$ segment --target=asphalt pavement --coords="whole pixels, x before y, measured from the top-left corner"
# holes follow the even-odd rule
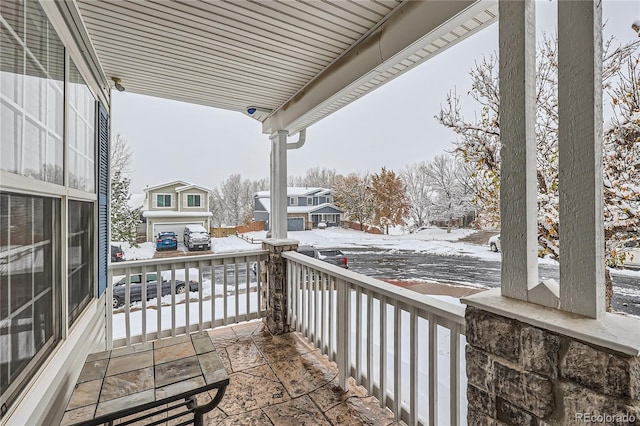
[[[469,256],[449,256],[421,253],[410,251],[397,251],[368,249],[342,249],[349,257],[349,268],[354,271],[372,277],[381,279],[409,281],[414,280],[425,280],[445,284],[462,285],[482,289],[495,288],[500,286],[501,263]],[[623,274],[613,270],[611,274],[613,280],[614,292],[612,303],[612,310],[640,315],[640,278]],[[539,266],[539,276],[541,280],[551,278],[559,280],[559,271],[557,266],[544,264]]]

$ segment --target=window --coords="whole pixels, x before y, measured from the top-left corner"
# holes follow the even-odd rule
[[[63,175],[64,47],[38,3],[34,2],[2,2],[2,21],[0,25],[0,111],[0,169],[9,172],[60,185],[64,183]]]
[[[187,207],[201,207],[201,196],[196,194],[188,194],[187,197]]]
[[[313,205],[313,197],[307,197],[307,205]]]
[[[15,194],[3,192],[0,196],[0,405],[9,405],[59,339],[60,333],[59,303],[60,275],[60,260],[57,256],[60,251],[60,201],[56,199]]]
[[[69,324],[73,323],[83,309],[89,302],[93,296],[93,286],[95,282],[94,269],[94,207],[92,202],[69,201],[68,228],[68,298],[69,304],[68,308]]]
[[[69,160],[68,166],[69,170],[69,186],[88,192],[95,192],[95,99],[74,63],[70,60],[68,125],[69,129],[69,150],[68,154]]]
[[[297,205],[298,203],[297,197],[289,197],[289,205]]]
[[[171,207],[171,195],[169,194],[157,194],[157,207]]]

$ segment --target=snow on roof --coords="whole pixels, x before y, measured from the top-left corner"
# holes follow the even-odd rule
[[[330,203],[324,203],[319,205],[303,206],[287,206],[287,213],[312,213],[316,211],[325,207],[330,207],[335,209],[340,212],[343,212],[334,205]],[[266,212],[270,213],[270,203],[264,205]]]
[[[287,196],[291,197],[298,196],[325,195],[332,192],[330,189],[317,187],[287,187]],[[256,192],[256,196],[260,198],[270,197],[270,191],[260,191]]]
[[[131,195],[127,203],[128,206],[133,209],[139,208],[143,208],[144,203],[146,196],[143,192],[138,194],[131,194]]]
[[[190,218],[197,217],[211,217],[214,215],[210,212],[189,212],[167,211],[143,211],[143,217],[151,218],[164,217],[181,217],[186,218],[186,217]]]
[[[182,192],[186,190],[193,189],[198,189],[202,191],[204,191],[208,193],[211,193],[211,190],[208,189],[194,184],[191,184],[189,185],[176,188],[176,192]]]
[[[181,180],[177,180],[175,181],[166,183],[158,185],[145,187],[144,191],[146,192],[157,189],[178,184],[180,184],[183,186],[188,186],[193,185],[189,183]]]

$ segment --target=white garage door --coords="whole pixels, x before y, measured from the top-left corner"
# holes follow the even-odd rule
[[[204,226],[204,222],[186,222],[182,223],[170,223],[154,224],[153,231],[153,235],[157,236],[159,232],[175,232],[177,236],[178,242],[183,242],[183,238],[185,226],[193,224],[197,224],[203,226]]]

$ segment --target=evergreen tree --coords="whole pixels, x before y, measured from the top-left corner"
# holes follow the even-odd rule
[[[335,181],[333,188],[335,195],[335,202],[336,206],[343,210],[348,220],[356,222],[360,224],[360,230],[363,231],[363,225],[369,223],[373,219],[374,207],[374,202],[370,187],[370,178],[368,174],[360,175],[353,173],[347,176],[338,176]]]
[[[139,219],[140,213],[139,209],[131,209],[128,204],[130,196],[129,189],[130,183],[130,179],[123,177],[121,170],[116,170],[112,172],[111,181],[111,204],[110,208],[111,232],[111,236],[112,240],[117,241],[127,242],[132,246],[136,245],[137,224],[141,221]]]

